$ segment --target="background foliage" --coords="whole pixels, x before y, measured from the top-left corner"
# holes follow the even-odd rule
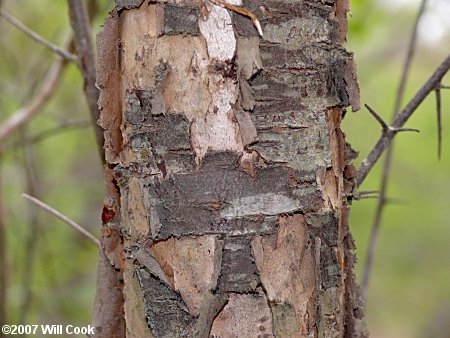
[[[0,168],[6,219],[9,276],[8,305],[10,323],[40,323],[84,325],[89,324],[94,294],[97,251],[92,244],[54,218],[31,205],[20,196],[22,192],[31,192],[98,235],[103,195],[103,181],[93,131],[88,127],[68,127],[56,133],[41,134],[60,125],[89,121],[88,112],[82,92],[82,80],[75,65],[66,68],[63,82],[51,101],[35,119],[4,145],[7,149],[1,160]],[[450,248],[448,244],[450,237],[450,138],[446,133],[449,123],[450,93],[443,91],[444,125],[443,159],[437,160],[436,112],[434,98],[429,97],[408,123],[408,127],[420,128],[421,134],[400,134],[395,145],[394,164],[388,196],[394,201],[387,207],[383,221],[367,303],[367,321],[373,337],[441,337],[450,335],[450,327],[446,327],[450,313]],[[362,103],[368,103],[389,121],[392,110],[408,38],[418,6],[418,1],[396,1],[353,0],[347,48],[355,52],[360,82]],[[0,27],[0,123],[32,97],[55,56],[1,19]],[[429,1],[427,14],[421,25],[420,40],[407,88],[406,101],[410,98],[450,50],[450,26],[439,17],[450,14],[447,0]],[[22,22],[48,39],[60,45],[70,33],[66,1],[4,0],[2,6]],[[360,151],[360,157],[355,161],[358,166],[380,135],[380,127],[364,109],[356,113],[348,113],[343,126],[349,142]],[[356,241],[359,260],[357,270],[361,275],[376,200],[361,200],[353,203],[350,224]],[[381,168],[378,164],[360,190],[378,190]],[[97,32],[112,4],[110,0],[98,1],[101,12],[93,24]],[[44,134],[44,139],[36,142],[25,141]]]

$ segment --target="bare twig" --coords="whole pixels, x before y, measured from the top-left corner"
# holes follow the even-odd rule
[[[12,114],[0,127],[0,145],[14,132],[22,126],[38,113],[40,110],[47,102],[57,88],[61,80],[66,61],[62,59],[57,59],[51,66],[37,95],[26,105]],[[0,147],[0,153],[2,152],[1,145]]]
[[[366,195],[379,194],[379,191],[377,190],[370,190],[366,191],[361,191],[360,190],[359,195]]]
[[[438,86],[435,91],[436,97],[436,101],[437,119],[438,139],[438,157],[439,161],[441,159],[442,143],[442,110],[440,86]]]
[[[87,120],[82,120],[80,121],[69,121],[61,123],[60,125],[55,127],[46,129],[32,136],[28,136],[24,139],[20,139],[14,142],[10,145],[6,145],[1,151],[10,151],[22,147],[27,144],[34,144],[40,142],[49,138],[70,130],[86,128],[92,126],[91,121]]]
[[[98,95],[98,90],[95,86],[96,73],[95,72],[95,58],[93,53],[93,49],[89,19],[86,9],[86,5],[84,1],[78,0],[69,0],[70,9],[73,24],[76,35],[75,39],[78,55],[80,70],[85,80],[84,88],[96,136],[100,157],[104,162],[103,143],[103,133],[96,123],[99,117],[99,113],[97,105]],[[31,102],[11,115],[12,116],[0,126],[0,154],[3,150],[1,146],[10,135],[36,115],[51,96],[58,86],[61,78],[62,71],[66,63],[66,59],[62,60],[55,60],[47,74],[40,91]]]
[[[84,228],[80,225],[66,216],[38,199],[27,194],[23,193],[22,196],[47,211],[67,224],[80,233],[88,239],[93,243],[100,249],[101,249],[100,243],[98,239]]]
[[[379,191],[375,190],[371,190],[367,191],[358,191],[358,193],[355,199],[358,200],[367,199],[378,198],[379,194]]]
[[[378,196],[376,195],[366,195],[364,196],[359,196],[356,200],[372,199],[378,199]]]
[[[27,137],[23,140],[19,140],[9,147],[4,149],[14,149],[22,146],[26,144],[32,144],[37,143],[51,137],[72,129],[79,129],[89,127],[91,126],[91,122],[88,120],[82,120],[78,121],[70,121],[64,122],[59,125],[55,127],[44,130],[40,132],[33,136]]]
[[[393,147],[388,147],[397,133],[383,130],[382,136],[375,147],[363,163],[357,174],[357,183],[359,187],[370,170],[374,165],[385,149],[388,148],[384,164],[379,197],[375,217],[372,228],[363,275],[361,290],[363,300],[366,301],[369,281],[372,268],[383,210],[387,202],[386,194],[388,181],[392,162],[392,155]],[[392,128],[401,128],[429,92],[427,85],[430,80],[423,86],[402,112],[399,113],[415,49],[417,39],[418,27],[421,18],[425,10],[427,0],[422,0],[412,31],[397,93],[392,116]],[[440,75],[442,77],[448,69],[447,65],[447,70]],[[450,56],[446,59],[450,62]],[[411,102],[416,102],[413,106]]]
[[[77,62],[77,57],[66,50],[65,49],[53,44],[35,32],[24,25],[16,19],[11,15],[2,9],[0,9],[0,16],[30,37],[37,42],[43,45],[60,56],[71,62]]]
[[[431,91],[433,91],[437,83],[441,81],[442,77],[446,74],[450,67],[450,54],[446,58],[435,71],[407,105],[395,118],[391,126],[393,129],[400,129],[407,121]],[[357,177],[357,185],[360,186],[381,155],[390,145],[396,133],[383,133],[372,150],[363,162],[358,170]]]
[[[79,60],[78,65],[84,79],[84,92],[88,105],[92,123],[95,133],[100,157],[103,163],[105,162],[104,155],[103,145],[104,141],[103,132],[97,124],[97,120],[99,119],[99,111],[97,103],[99,96],[99,92],[95,85],[96,81],[96,66],[92,36],[91,24],[86,1],[82,0],[68,0],[70,21],[75,34],[75,42],[78,58]]]

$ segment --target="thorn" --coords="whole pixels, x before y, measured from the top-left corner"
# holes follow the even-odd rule
[[[409,131],[411,131],[419,133],[420,131],[419,129],[413,128],[397,128],[389,126],[388,128],[390,132],[391,131],[395,133]]]
[[[374,110],[367,104],[365,104],[365,106],[368,110],[375,118],[380,124],[382,127],[383,131],[385,131],[385,132],[389,130],[389,127],[379,114]]]
[[[398,128],[387,125],[387,124],[378,113],[369,106],[370,105],[365,104],[365,106],[368,110],[375,118],[380,124],[382,126],[383,132],[384,133],[389,133],[387,132],[396,133],[400,132],[409,131],[420,132],[420,130],[413,128]]]

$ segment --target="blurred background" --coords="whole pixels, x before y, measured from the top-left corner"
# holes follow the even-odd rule
[[[103,179],[87,108],[82,91],[83,82],[75,65],[68,65],[57,90],[38,116],[3,144],[3,153],[0,159],[0,182],[3,205],[0,217],[6,228],[7,267],[8,289],[8,323],[27,324],[41,323],[89,325],[95,289],[97,250],[93,244],[52,216],[37,208],[20,196],[24,192],[34,195],[81,224],[98,236],[103,197]],[[397,136],[393,156],[393,166],[387,196],[390,202],[384,211],[367,301],[366,317],[371,337],[450,337],[450,134],[450,90],[442,90],[443,122],[443,147],[441,159],[437,156],[437,121],[434,94],[430,96],[408,122],[407,127],[420,129],[420,133],[404,133]],[[420,0],[351,0],[352,15],[349,19],[348,49],[355,53],[361,91],[361,102],[369,104],[389,122],[392,111],[408,42],[420,4]],[[0,23],[0,124],[36,94],[55,56],[2,19]],[[418,42],[402,108],[450,51],[450,0],[429,0],[419,27]],[[40,0],[3,0],[0,5],[23,23],[56,44],[63,45],[70,33],[66,1]],[[343,126],[347,139],[361,155],[355,162],[358,167],[380,136],[380,127],[366,109],[354,113],[347,113]],[[377,199],[365,199],[352,202],[350,226],[356,242],[358,259],[357,272],[360,280],[364,266],[366,251],[377,203]],[[379,190],[382,167],[381,160],[359,190]],[[97,33],[112,5],[112,0],[97,0],[98,12],[93,24]],[[450,76],[446,75],[443,83],[450,86]]]

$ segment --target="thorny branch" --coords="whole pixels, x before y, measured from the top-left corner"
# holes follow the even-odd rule
[[[23,192],[22,196],[38,206],[42,208],[48,212],[64,222],[80,233],[88,239],[93,243],[100,249],[101,249],[100,243],[98,239],[83,227],[63,214],[41,201],[36,198],[24,193]]]
[[[68,61],[73,62],[77,62],[77,57],[65,49],[55,45],[48,41],[44,38],[35,32],[24,25],[4,10],[0,8],[0,16],[37,42],[43,45],[60,56]]]
[[[382,128],[383,133],[393,133],[395,134],[399,132],[406,131],[410,131],[419,132],[419,130],[414,128],[396,128],[388,125],[376,111],[369,106],[370,105],[365,104],[365,106],[368,110],[375,118],[380,124]]]
[[[391,146],[388,150],[384,162],[382,177],[376,212],[369,241],[367,256],[364,268],[361,290],[363,300],[366,302],[368,286],[374,258],[382,214],[385,206],[388,201],[386,197],[386,192],[391,168],[393,147]],[[422,0],[421,4],[418,11],[415,22],[413,26],[404,64],[392,114],[392,118],[395,123],[395,118],[399,113],[401,103],[403,99],[404,93],[416,45],[419,22],[424,13],[427,0]],[[383,125],[383,136],[388,133],[384,125]],[[373,115],[376,116],[370,107],[366,106]],[[360,185],[362,180],[357,183]],[[392,137],[396,134],[394,133]]]
[[[445,59],[407,105],[395,118],[391,125],[391,129],[398,130],[403,126],[430,92],[434,90],[437,84],[439,84],[445,74],[446,74],[450,67],[450,55]],[[357,186],[359,187],[365,179],[370,171],[378,160],[383,152],[389,147],[396,133],[397,132],[387,132],[382,134],[374,147],[367,157],[362,163],[357,173]]]
[[[82,0],[68,0],[70,21],[75,34],[75,42],[78,58],[78,65],[85,82],[83,87],[96,137],[99,154],[103,164],[105,160],[103,148],[104,141],[103,132],[97,124],[97,121],[99,117],[99,110],[97,103],[99,96],[99,92],[95,85],[96,81],[96,66],[90,19],[86,2]]]

